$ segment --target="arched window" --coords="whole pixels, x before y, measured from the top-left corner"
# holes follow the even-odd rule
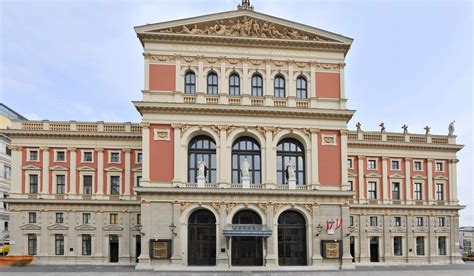
[[[236,73],[232,73],[229,78],[229,95],[232,96],[240,96],[240,78],[238,74]]]
[[[305,185],[305,153],[303,145],[298,141],[291,138],[281,140],[277,146],[277,183],[281,185],[282,184],[288,184],[288,177],[287,166],[291,163],[295,167],[295,171],[296,181],[297,185]]]
[[[212,95],[217,95],[218,93],[218,77],[216,73],[214,72],[212,72],[208,74],[207,79],[207,94]]]
[[[274,80],[274,96],[282,98],[285,97],[285,80],[283,76],[281,75],[277,75]]]
[[[191,140],[188,149],[188,182],[193,183],[197,183],[197,178],[199,171],[199,163],[201,160],[204,161],[206,167],[205,171],[205,175],[207,183],[216,183],[216,145],[214,141],[210,138],[206,136],[197,136]]]
[[[279,265],[283,266],[287,266],[291,265],[296,266],[303,266],[307,265],[306,233],[306,223],[304,217],[299,213],[295,211],[285,211],[278,217],[278,253]]]
[[[260,147],[258,143],[255,139],[248,137],[242,137],[234,142],[232,150],[232,183],[241,183],[241,171],[242,165],[245,159],[246,159],[249,165],[249,172],[250,182],[253,184],[261,184],[261,154]]]
[[[196,92],[196,77],[194,72],[192,71],[188,71],[185,75],[185,93],[188,94],[195,94]]]
[[[261,75],[259,74],[254,74],[252,77],[252,96],[258,97],[262,97],[263,95],[263,79]]]
[[[299,98],[307,98],[307,81],[305,77],[301,76],[299,76],[296,81],[296,97]]]
[[[216,219],[213,213],[207,210],[197,210],[190,215],[188,222],[188,265],[193,266],[212,266],[216,264]]]

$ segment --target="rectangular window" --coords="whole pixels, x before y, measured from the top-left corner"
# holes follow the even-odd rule
[[[394,224],[395,226],[400,227],[401,225],[401,217],[394,217]]]
[[[421,256],[425,254],[424,237],[416,237],[416,251],[417,255]]]
[[[142,163],[142,152],[137,152],[136,164],[137,163]]]
[[[86,195],[91,195],[92,193],[92,175],[84,175],[83,178],[83,194]]]
[[[422,171],[422,162],[420,161],[414,161],[414,171]]]
[[[444,170],[444,163],[442,162],[436,162],[436,171],[439,172],[443,172]]]
[[[445,200],[444,199],[444,185],[439,183],[437,183],[436,186],[436,200],[441,201]]]
[[[61,234],[55,234],[55,254],[58,255],[64,255],[64,236]]]
[[[141,186],[141,182],[142,176],[138,176],[136,177],[137,181],[136,179],[137,187],[139,187]]]
[[[439,237],[438,240],[438,247],[439,255],[443,255],[442,256],[446,255],[446,237]]]
[[[349,169],[352,169],[353,167],[353,160],[351,159],[347,159],[347,165]]]
[[[120,153],[118,152],[111,152],[110,155],[110,163],[120,163]]]
[[[391,169],[394,170],[400,170],[400,162],[397,160],[392,160],[391,163]]]
[[[29,193],[32,194],[37,194],[38,192],[38,175],[36,174],[33,174],[29,175]]]
[[[354,191],[353,182],[354,181],[348,181],[349,187],[349,191]]]
[[[377,182],[368,182],[368,199],[377,199],[377,192],[376,185],[377,187]]]
[[[377,167],[376,160],[368,160],[368,169],[370,169],[375,170]]]
[[[11,167],[6,165],[4,165],[4,178],[8,180],[9,179],[11,178]]]
[[[441,227],[445,227],[446,223],[445,225],[445,217],[438,217],[438,226]]]
[[[37,253],[37,238],[36,234],[28,234],[28,255],[36,255]]]
[[[141,214],[137,214],[137,224],[139,224],[140,226],[141,222]]]
[[[354,223],[353,216],[349,216],[349,226],[354,226]]]
[[[57,189],[57,194],[65,194],[65,175],[56,175]]]
[[[415,183],[414,186],[414,199],[417,200],[422,200],[422,183]]]
[[[119,195],[120,193],[120,176],[111,176],[110,179],[110,183],[111,187],[110,192],[111,190],[111,195]]]
[[[66,152],[64,151],[56,151],[56,160],[54,161],[58,162],[62,162],[66,161]]]
[[[393,182],[392,185],[392,199],[395,200],[400,200],[400,183],[398,182]]]
[[[373,216],[371,216],[370,219],[370,226],[374,227],[378,225],[377,217]]]
[[[83,154],[83,162],[93,162],[93,152],[91,151],[84,151]]]
[[[37,221],[37,216],[36,212],[29,212],[28,215],[28,223],[36,223]]]
[[[114,213],[110,214],[110,224],[118,224],[118,215],[117,213]]]
[[[37,150],[30,150],[29,153],[29,157],[28,161],[38,161],[39,157],[39,154]]]
[[[91,255],[91,235],[89,234],[83,234],[82,237],[82,255],[87,255],[87,256]]]
[[[418,227],[422,227],[423,225],[423,217],[416,217],[416,226]]]
[[[8,232],[9,230],[9,222],[8,221],[4,221],[4,231]]]
[[[63,222],[64,224],[64,214],[62,213],[56,213],[56,223],[62,224]]]
[[[394,238],[394,255],[397,256],[402,256],[402,237],[398,236],[397,236],[395,237]]]
[[[84,213],[82,214],[83,219],[82,220],[83,224],[90,224],[91,220],[91,213]]]

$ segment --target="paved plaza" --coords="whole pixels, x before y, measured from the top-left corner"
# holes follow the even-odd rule
[[[144,271],[136,271],[133,266],[126,266],[106,265],[98,266],[76,265],[32,265],[24,267],[0,267],[0,275],[62,275],[66,274],[87,275],[148,275],[171,276],[188,275],[192,276],[237,275],[263,275],[267,276],[274,275],[282,276],[287,275],[295,276],[312,275],[367,275],[400,276],[403,272],[403,276],[416,275],[441,275],[445,276],[454,275],[461,275],[463,276],[474,275],[474,262],[468,262],[464,264],[454,265],[411,265],[389,266],[378,265],[376,266],[359,266],[354,270],[345,270],[311,271],[306,268],[302,269],[288,267],[286,271],[271,270],[267,268],[263,270],[259,268],[233,268],[233,271],[223,271],[207,270],[203,267],[197,271],[190,271],[188,267],[183,269],[183,271],[154,271],[150,270]]]

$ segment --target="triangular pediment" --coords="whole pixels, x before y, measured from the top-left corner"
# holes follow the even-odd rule
[[[357,174],[351,173],[353,172],[348,172],[348,177],[353,177],[353,178],[357,177]]]
[[[404,176],[399,174],[393,174],[389,176],[389,178],[400,179],[404,178]]]
[[[85,224],[81,224],[83,225],[79,225],[75,227],[76,230],[91,231],[95,231],[96,229],[97,228],[91,225]]]
[[[80,171],[95,171],[95,168],[88,166],[80,166],[82,167],[78,167],[77,170]]]
[[[41,227],[39,225],[28,223],[30,224],[27,224],[20,226],[20,229],[23,230],[41,230]]]
[[[49,231],[50,230],[68,230],[68,227],[62,224],[54,224],[50,226],[48,226]]]
[[[102,230],[107,231],[122,231],[123,229],[124,228],[117,225],[108,225],[102,228],[104,229]]]
[[[141,172],[142,171],[142,167],[135,167],[137,168],[133,168],[132,171],[135,172]]]
[[[448,177],[441,175],[439,176],[437,176],[433,179],[438,180],[448,180]]]
[[[210,36],[214,37],[218,36],[240,38],[254,38],[284,40],[293,40],[350,44],[352,43],[352,39],[344,36],[313,27],[249,10],[239,10],[214,14],[166,22],[135,27],[137,34],[169,34],[195,36]]]
[[[422,175],[415,175],[411,178],[416,179],[426,179],[426,177]]]
[[[51,165],[50,170],[57,171],[68,171],[69,169],[63,166],[55,165],[56,166],[52,166]]]
[[[120,168],[116,167],[108,167],[104,169],[104,171],[111,172],[120,172],[124,171]]]
[[[30,164],[28,165],[22,166],[22,169],[25,170],[41,170],[41,167],[37,166],[35,166]]]
[[[366,174],[365,177],[368,178],[377,178],[381,177],[381,175],[376,173],[368,173],[370,174]]]

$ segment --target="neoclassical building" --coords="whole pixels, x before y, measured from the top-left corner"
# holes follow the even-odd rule
[[[458,211],[464,207],[458,203],[456,185],[456,154],[463,146],[456,144],[453,125],[449,135],[432,135],[427,127],[425,134],[397,133],[364,131],[359,123],[355,131],[348,131],[348,123],[355,111],[347,108],[344,83],[345,59],[353,39],[341,35],[256,12],[246,0],[236,10],[186,19],[134,27],[142,46],[145,72],[142,101],[133,102],[142,119],[140,123],[17,121],[6,133],[12,140],[12,188],[10,200],[12,254],[33,254],[37,263],[137,263],[138,269],[152,269],[207,266],[225,269],[242,266],[266,267],[309,266],[315,268],[350,268],[357,264],[380,262],[391,264],[414,263],[455,263],[460,262],[458,224]]]

